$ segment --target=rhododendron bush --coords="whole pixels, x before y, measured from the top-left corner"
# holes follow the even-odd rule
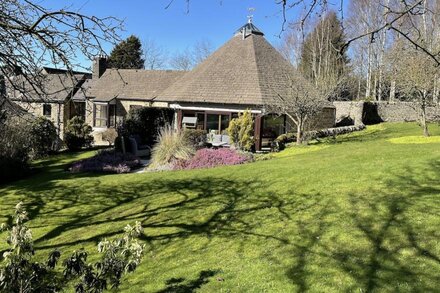
[[[232,149],[223,148],[217,149],[209,149],[205,148],[197,151],[193,157],[187,160],[180,160],[175,163],[174,168],[177,170],[188,169],[209,168],[222,165],[234,165],[241,164],[247,162],[251,160],[251,156],[246,154],[240,153]]]

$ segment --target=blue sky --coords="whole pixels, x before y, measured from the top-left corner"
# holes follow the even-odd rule
[[[282,24],[281,6],[275,4],[276,0],[190,0],[189,13],[185,0],[174,0],[169,9],[164,9],[171,0],[78,0],[74,1],[50,0],[42,0],[41,4],[49,8],[58,9],[65,6],[69,6],[73,9],[80,9],[82,13],[100,17],[113,16],[124,20],[126,30],[121,33],[124,38],[132,34],[136,35],[142,40],[150,39],[172,54],[177,51],[181,51],[192,46],[197,42],[203,40],[208,40],[217,48],[229,40],[235,31],[247,21],[248,9],[253,6],[254,24],[265,33],[267,40],[274,45],[280,41],[279,36]],[[287,14],[289,19],[293,19],[299,11],[291,11]],[[108,52],[112,48],[106,48]]]

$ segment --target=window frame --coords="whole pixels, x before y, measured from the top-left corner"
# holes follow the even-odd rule
[[[116,108],[116,104],[108,103],[103,103],[95,102],[93,105],[93,127],[98,128],[112,128],[116,127],[116,113],[117,109]],[[105,112],[105,115],[100,114],[103,112]],[[100,108],[99,112],[98,110],[98,105]],[[103,111],[103,107],[105,107],[105,111]],[[113,110],[111,111],[110,109],[112,106]],[[101,123],[96,123],[99,121]],[[112,114],[111,116],[109,115]]]

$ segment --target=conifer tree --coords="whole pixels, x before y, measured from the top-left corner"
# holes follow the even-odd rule
[[[110,68],[127,69],[144,69],[144,60],[142,57],[142,47],[141,42],[138,37],[132,35],[115,46],[111,53],[109,57],[108,65]]]

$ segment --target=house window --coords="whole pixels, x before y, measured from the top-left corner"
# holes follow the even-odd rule
[[[94,107],[94,126],[97,127],[115,127],[116,121],[116,109],[115,105],[103,104],[95,104]]]
[[[196,113],[197,121],[197,123],[196,128],[200,130],[204,130],[205,124],[205,113]]]
[[[220,134],[227,129],[229,125],[230,115],[212,114],[207,114],[207,118],[206,127],[208,131],[209,132],[214,131],[219,134]]]
[[[47,117],[50,117],[51,115],[51,105],[49,104],[43,104],[43,115]]]

